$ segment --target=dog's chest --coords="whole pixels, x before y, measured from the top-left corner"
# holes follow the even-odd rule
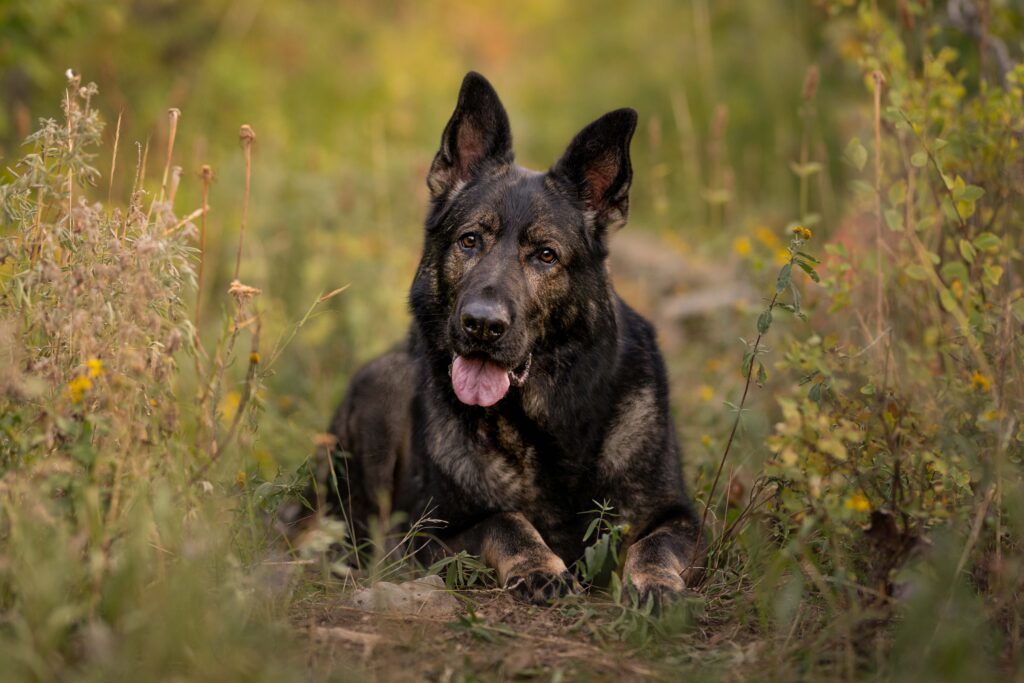
[[[428,432],[431,460],[459,486],[474,505],[483,510],[505,510],[522,512],[528,517],[551,522],[574,513],[581,501],[589,502],[590,481],[577,453],[569,457],[550,440],[501,415],[486,414],[466,429],[446,420],[434,421]]]

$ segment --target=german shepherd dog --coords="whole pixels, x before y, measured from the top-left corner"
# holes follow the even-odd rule
[[[444,521],[447,525],[425,544],[431,554],[464,550],[480,556],[514,597],[540,604],[579,587],[568,567],[583,555],[585,533],[595,501],[609,501],[627,528],[623,578],[634,585],[641,601],[660,602],[698,579],[703,558],[696,515],[684,489],[679,448],[670,415],[666,372],[652,326],[618,297],[609,280],[606,264],[610,232],[626,222],[632,174],[629,147],[638,120],[634,109],[611,111],[583,129],[546,174],[515,165],[508,116],[494,89],[480,74],[467,74],[427,178],[430,198],[422,257],[410,290],[413,323],[405,344],[369,363],[355,375],[331,426],[347,481],[318,500],[323,513],[345,515],[361,537],[383,506]]]

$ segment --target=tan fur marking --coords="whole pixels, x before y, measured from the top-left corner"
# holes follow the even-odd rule
[[[655,586],[661,586],[680,592],[686,585],[682,577],[684,566],[674,554],[666,550],[659,551],[655,549],[654,535],[643,538],[629,547],[623,571],[623,579],[631,582],[641,593]]]
[[[532,541],[531,545],[510,555],[501,543],[490,537],[484,537],[481,547],[481,559],[497,571],[499,582],[503,585],[511,575],[521,576],[533,572],[540,572],[558,575],[567,570],[563,561],[548,548],[540,534],[521,513],[512,513],[507,517]]]
[[[657,408],[654,390],[648,387],[624,399],[614,423],[609,432],[602,449],[600,467],[604,475],[618,475],[627,470],[635,455],[646,446],[645,437],[651,433],[650,424],[657,414]]]

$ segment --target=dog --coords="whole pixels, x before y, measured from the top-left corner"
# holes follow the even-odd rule
[[[569,567],[583,555],[588,510],[598,501],[609,501],[625,529],[623,579],[634,586],[641,602],[667,599],[700,579],[704,551],[696,514],[684,488],[680,451],[669,409],[669,385],[653,327],[616,295],[607,271],[610,234],[627,221],[632,173],[629,149],[638,114],[628,107],[607,113],[584,128],[548,172],[530,171],[515,164],[508,116],[495,90],[483,76],[467,73],[427,177],[430,198],[422,255],[409,295],[413,321],[406,342],[357,371],[331,424],[343,483],[310,495],[322,512],[344,516],[360,539],[370,536],[370,520],[389,510],[402,510],[412,519],[425,514],[446,524],[419,548],[432,556],[466,550],[494,569],[499,582],[517,598],[540,605],[580,587]]]

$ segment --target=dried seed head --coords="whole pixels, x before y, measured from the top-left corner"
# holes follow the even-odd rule
[[[211,166],[205,164],[201,166],[199,173],[200,178],[205,182],[211,182],[214,176],[213,171]]]
[[[319,433],[313,435],[313,443],[315,447],[320,448],[333,449],[337,444],[338,440],[335,435],[328,433]]]
[[[181,345],[182,337],[180,330],[174,327],[171,331],[165,344],[164,352],[169,355],[174,354]]]
[[[240,127],[239,138],[244,147],[250,145],[255,141],[256,137],[254,130],[248,124],[244,124]]]
[[[241,300],[253,298],[261,293],[260,289],[246,285],[245,285],[236,279],[231,282],[229,289],[229,294]]]

